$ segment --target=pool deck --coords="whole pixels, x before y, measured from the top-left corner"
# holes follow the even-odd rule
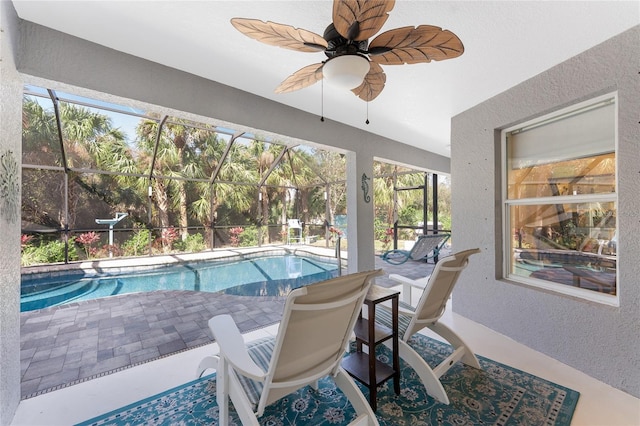
[[[99,377],[206,344],[212,341],[207,322],[214,315],[231,314],[243,333],[280,322],[285,297],[257,297],[186,291],[155,291],[148,293],[128,294],[21,313],[21,397],[25,399]],[[410,261],[400,265],[391,265],[376,257],[376,268],[382,268],[386,274],[375,279],[378,285],[390,287],[398,284],[388,279],[389,274],[396,273],[412,278],[419,278],[431,274],[433,263]]]

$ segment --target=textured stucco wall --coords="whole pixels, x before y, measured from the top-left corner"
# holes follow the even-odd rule
[[[0,394],[0,425],[10,424],[20,399],[20,333],[19,310],[20,284],[20,199],[21,123],[22,84],[15,67],[14,55],[14,46],[17,40],[17,18],[11,2],[2,0],[0,4],[0,60],[0,234]]]
[[[640,55],[640,27],[635,27],[455,117],[452,122],[452,226],[455,231],[455,248],[479,246],[483,251],[474,261],[456,289],[453,299],[453,311],[474,320],[635,396],[640,397],[640,210],[640,80],[638,76],[638,59]],[[498,278],[497,267],[500,263],[500,188],[499,130],[592,97],[617,90],[619,96],[618,183],[618,217],[619,234],[618,259],[620,307],[604,306],[507,282]]]

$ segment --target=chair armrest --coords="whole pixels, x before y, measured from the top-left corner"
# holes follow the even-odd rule
[[[247,377],[260,381],[264,379],[265,373],[250,357],[243,338],[232,317],[226,314],[216,316],[210,319],[208,324],[211,331],[220,348],[220,353],[234,368],[239,373]]]
[[[415,310],[413,309],[408,309],[402,306],[401,302],[398,307],[398,313],[401,315],[406,315],[411,316],[415,315]],[[389,312],[392,312],[392,308],[391,301],[386,301],[376,305],[376,309],[378,308],[383,309]]]
[[[412,279],[396,274],[390,274],[388,278],[392,280],[402,284],[407,284],[413,287],[421,289],[425,288],[428,282],[430,276],[425,277],[418,279]]]
[[[428,282],[430,276],[424,277],[416,280],[412,279],[396,274],[390,274],[389,279],[400,283],[403,285],[402,296],[402,301],[410,305],[413,305],[412,300],[412,292],[411,287],[415,287],[423,291],[426,286]]]

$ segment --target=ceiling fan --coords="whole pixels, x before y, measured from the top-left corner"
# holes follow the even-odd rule
[[[368,39],[373,36],[382,28],[395,4],[395,0],[334,0],[332,21],[321,36],[313,32],[288,25],[261,21],[257,19],[231,18],[232,25],[246,36],[267,44],[302,52],[324,52],[328,59],[302,68],[284,80],[276,89],[275,93],[286,93],[305,88],[323,79],[351,90],[357,96],[367,102],[376,98],[385,87],[386,77],[381,65],[396,65],[422,63],[450,59],[460,56],[464,51],[463,44],[455,34],[436,26],[426,25],[403,27],[387,31],[377,36],[369,43]]]

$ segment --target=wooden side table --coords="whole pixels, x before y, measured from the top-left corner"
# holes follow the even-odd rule
[[[356,351],[345,358],[342,363],[343,368],[353,377],[369,388],[369,396],[370,404],[374,411],[377,410],[377,387],[393,376],[394,382],[394,389],[396,394],[400,394],[400,376],[398,338],[398,309],[399,291],[373,285],[370,289],[364,302],[367,307],[368,319],[364,319],[361,312],[354,329],[356,336]],[[388,300],[392,302],[392,329],[375,322],[375,315],[376,305]],[[392,366],[376,360],[376,346],[388,340],[392,338]],[[368,346],[368,355],[361,350],[363,344]]]

